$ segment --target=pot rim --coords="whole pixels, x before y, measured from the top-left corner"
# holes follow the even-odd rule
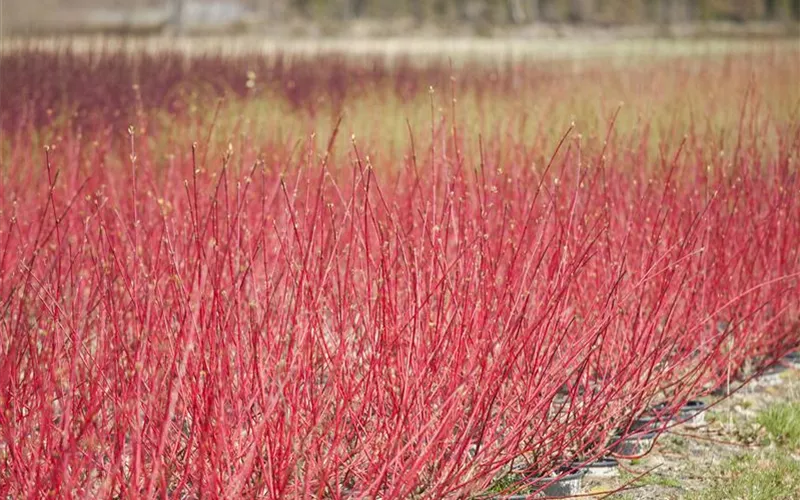
[[[681,411],[686,410],[703,409],[707,407],[707,405],[704,401],[700,400],[688,400],[685,404],[681,406]]]
[[[676,413],[681,411],[703,409],[709,406],[704,401],[697,399],[690,399],[683,404],[677,407],[671,407],[665,402],[659,403],[652,407],[652,411],[656,412],[657,416],[655,418],[659,418],[658,416],[662,416],[669,413],[668,410],[672,409],[676,409]]]
[[[558,482],[579,479],[586,475],[586,471],[582,468],[577,469],[565,474],[556,472],[555,475],[549,476],[536,476],[525,479],[531,484],[535,483],[539,483],[543,485],[548,484],[554,484]],[[568,470],[572,470],[571,467],[567,467]]]
[[[592,461],[587,463],[581,462],[575,462],[575,466],[580,467],[584,469],[597,468],[610,468],[619,466],[619,462],[615,457],[608,455],[610,456],[604,456]],[[582,463],[584,465],[577,465]]]
[[[785,372],[789,369],[784,365],[780,363],[776,363],[771,365],[760,372],[760,376],[768,375],[772,375]]]
[[[649,439],[654,439],[659,434],[653,430],[648,432],[635,432],[624,436],[620,435],[613,436],[616,441],[638,440]]]

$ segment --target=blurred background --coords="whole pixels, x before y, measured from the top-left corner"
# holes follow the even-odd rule
[[[161,34],[260,34],[278,36],[323,36],[388,37],[411,36],[565,36],[577,32],[627,35],[700,36],[774,36],[797,35],[800,21],[800,0],[0,0],[0,24],[5,35],[74,33]]]

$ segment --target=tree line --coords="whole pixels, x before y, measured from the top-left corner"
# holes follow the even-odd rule
[[[419,23],[449,23],[487,21],[498,24],[523,24],[535,22],[560,23],[587,23],[605,25],[643,23],[670,23],[716,21],[730,21],[734,22],[800,20],[800,0],[246,0],[254,10],[270,13],[274,16],[297,15],[312,19],[333,19],[350,20],[364,18],[378,19],[405,16],[412,18]]]

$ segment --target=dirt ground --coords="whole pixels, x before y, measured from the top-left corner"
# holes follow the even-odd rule
[[[690,499],[696,497],[697,492],[710,485],[720,464],[736,456],[757,451],[765,446],[765,434],[756,421],[759,412],[777,403],[800,400],[800,369],[792,367],[779,375],[779,380],[754,379],[740,390],[707,411],[705,424],[692,429],[680,425],[661,436],[647,456],[638,460],[620,460],[620,477],[602,480],[584,479],[584,493],[595,494],[587,498],[609,498],[613,500],[645,500]],[[626,491],[608,496],[608,492],[626,486]],[[651,473],[637,480],[647,470]]]

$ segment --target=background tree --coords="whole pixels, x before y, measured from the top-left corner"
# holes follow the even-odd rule
[[[24,30],[42,24],[42,20],[59,20],[60,13],[97,8],[133,12],[141,8],[159,8],[168,13],[168,24],[177,28],[185,8],[191,3],[218,2],[239,4],[256,13],[265,24],[282,22],[292,18],[321,22],[349,21],[366,18],[381,19],[400,17],[413,20],[418,25],[427,24],[453,26],[460,23],[482,29],[507,24],[522,25],[534,22],[596,24],[607,26],[614,25],[650,23],[659,25],[666,34],[673,26],[681,23],[723,20],[738,22],[761,21],[800,22],[800,0],[0,0],[3,26]]]

